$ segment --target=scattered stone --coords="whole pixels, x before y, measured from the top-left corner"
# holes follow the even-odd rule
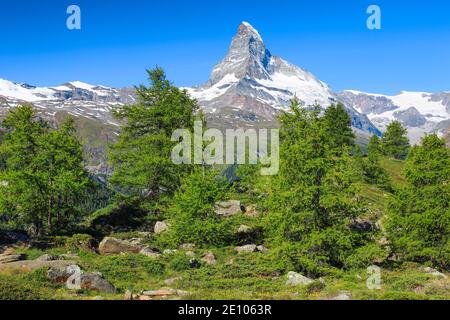
[[[195,244],[190,243],[186,243],[179,246],[180,251],[181,250],[194,250],[195,248]]]
[[[150,248],[146,247],[147,248],[143,248],[139,253],[148,257],[155,258],[159,258],[161,255],[162,254]]]
[[[245,215],[252,217],[258,217],[260,215],[258,211],[257,210],[255,205],[250,205],[245,208]]]
[[[145,291],[141,294],[144,296],[155,297],[161,297],[168,296],[177,295],[177,290],[171,289],[161,289],[159,290],[153,290]]]
[[[185,256],[194,257],[195,257],[195,253],[192,251],[188,251],[184,253],[187,255]]]
[[[315,281],[302,275],[298,273],[292,271],[288,273],[287,278],[286,285],[293,286],[305,286],[310,284],[314,282]]]
[[[166,249],[163,251],[163,255],[170,255],[175,253],[178,251],[175,249]]]
[[[257,249],[259,252],[266,253],[269,251],[265,246],[261,245],[257,246]]]
[[[216,260],[215,256],[213,252],[209,251],[202,257],[201,261],[202,261],[209,265],[214,265],[216,264]]]
[[[250,252],[255,252],[257,250],[257,246],[253,244],[247,244],[249,245],[240,246],[235,248],[235,251],[239,252],[237,253]]]
[[[176,278],[171,278],[164,280],[164,283],[169,286],[173,285],[177,282],[181,281],[182,279],[182,277],[174,277]]]
[[[242,213],[242,209],[240,201],[234,200],[228,200],[230,201],[225,201],[219,202],[215,204],[215,213],[222,216],[227,217],[237,214]]]
[[[145,232],[141,231],[137,233],[140,237],[146,239],[151,237],[152,233],[150,232]]]
[[[36,261],[55,261],[59,259],[58,256],[47,254],[45,254],[41,256],[36,259]]]
[[[429,274],[436,277],[441,277],[445,279],[448,277],[444,274],[435,269],[429,267],[425,267],[427,268],[424,268],[424,271]]]
[[[116,290],[115,290],[114,286],[104,279],[102,275],[98,273],[83,273],[81,276],[81,287],[82,289],[93,290],[98,291],[103,293],[114,294]]]
[[[115,238],[109,237],[105,237],[101,242],[99,245],[99,253],[103,255],[113,254],[128,253],[138,253],[141,251],[141,247],[124,240],[120,240]]]
[[[142,238],[132,238],[128,240],[127,241],[134,245],[138,245],[137,246],[141,245],[141,244],[143,240]]]
[[[168,230],[170,225],[168,223],[161,221],[156,222],[156,223],[154,227],[154,232],[155,234],[159,234],[163,232]]]
[[[238,229],[237,233],[245,234],[250,232],[251,230],[252,229],[248,226],[244,225],[240,225],[239,229]]]
[[[342,291],[342,292],[335,296],[330,299],[331,300],[338,300],[342,301],[347,300],[352,300],[352,296],[351,293],[344,291]]]
[[[80,270],[81,271],[80,267],[77,265],[68,265],[66,266],[58,266],[50,267],[47,272],[47,279],[51,281],[53,283],[57,283],[61,284],[67,282],[68,278],[72,276],[76,270]]]
[[[79,266],[75,265],[70,265],[66,266],[55,266],[50,268],[47,272],[47,279],[54,283],[60,283],[58,284],[66,283],[69,278],[75,274],[76,270],[80,270],[79,279],[79,289],[83,289],[90,290],[111,294],[115,293],[115,288],[108,281],[104,279],[101,273],[97,272],[85,273],[81,270]]]
[[[157,290],[154,290],[144,291],[141,296],[154,297],[158,297],[177,296],[182,296],[189,295],[189,292],[181,290],[169,289],[161,289]]]
[[[147,301],[152,300],[150,296],[140,295],[142,296],[138,296],[138,299],[141,301]]]
[[[79,255],[74,253],[66,253],[68,254],[63,254],[58,257],[69,260],[74,260],[79,259]]]
[[[23,254],[10,254],[6,253],[8,254],[1,254],[0,257],[0,264],[7,264],[23,260],[27,257]]]
[[[67,266],[75,264],[75,261],[67,260],[46,261],[26,260],[18,261],[5,264],[0,264],[0,272],[7,270],[10,272],[30,272],[41,268],[59,266]]]

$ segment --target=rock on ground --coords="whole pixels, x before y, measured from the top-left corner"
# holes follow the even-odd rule
[[[235,251],[239,252],[237,253],[250,252],[255,252],[257,250],[257,246],[253,244],[247,244],[249,245],[240,246],[235,248]]]
[[[0,264],[6,264],[14,262],[23,260],[26,258],[25,255],[21,254],[12,254],[6,253],[8,254],[0,254]]]
[[[69,278],[74,275],[75,270],[80,270],[79,281],[80,289],[91,290],[111,294],[115,293],[115,288],[106,280],[103,277],[100,273],[96,272],[88,273],[82,272],[79,266],[75,265],[71,265],[69,266],[55,266],[50,268],[47,272],[47,279],[54,283],[63,284],[61,283],[66,283]]]
[[[143,248],[139,253],[148,257],[157,258],[159,258],[161,255],[161,253],[154,250],[146,247],[147,248]]]
[[[42,268],[46,267],[50,267],[67,266],[75,264],[75,262],[68,260],[47,261],[25,260],[23,261],[18,261],[10,263],[4,264],[0,264],[0,272],[4,271],[21,272],[30,272]]]
[[[245,208],[245,215],[252,217],[258,217],[260,215],[258,211],[257,210],[255,205],[250,205]]]
[[[189,293],[185,291],[172,289],[160,289],[158,290],[154,290],[144,291],[142,294],[142,296],[153,297],[162,297],[173,296],[177,295],[180,296],[184,295],[188,295]]]
[[[237,233],[243,234],[248,233],[252,230],[251,229],[249,226],[245,225],[240,225],[240,226],[237,231]]]
[[[157,221],[154,227],[154,232],[155,234],[159,234],[168,230],[169,228],[169,224],[163,221]]]
[[[202,257],[201,261],[202,261],[209,265],[214,265],[216,264],[216,260],[215,256],[213,252],[209,251]]]
[[[315,281],[302,275],[298,273],[292,271],[288,273],[287,278],[286,285],[291,286],[305,286],[310,284],[314,282]]]
[[[215,204],[215,213],[222,216],[226,217],[241,213],[243,212],[240,201],[234,200],[228,200],[230,201],[225,201],[219,202]]]
[[[99,253],[103,255],[113,254],[128,253],[138,253],[143,249],[139,246],[124,240],[120,240],[112,237],[105,237],[101,242],[99,245]]]
[[[171,278],[164,280],[164,283],[169,286],[171,286],[175,284],[177,282],[181,281],[182,279],[182,277],[174,277],[176,278]]]
[[[447,277],[446,275],[442,273],[435,269],[429,267],[425,267],[427,268],[424,268],[424,271],[429,274],[436,277],[440,277],[446,279]]]
[[[352,300],[352,295],[348,292],[342,292],[337,295],[331,298],[330,300],[342,300],[340,301],[347,300]]]

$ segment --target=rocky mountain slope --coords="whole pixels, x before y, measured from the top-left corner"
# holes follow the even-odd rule
[[[413,92],[408,92],[404,91],[394,96],[380,95],[348,90],[338,94],[338,99],[342,101],[347,105],[351,106],[361,113],[366,114],[371,121],[383,131],[391,121],[397,120],[407,127],[412,143],[418,143],[424,134],[434,132],[444,135],[450,130],[450,92],[435,93]]]
[[[450,92],[436,93],[403,92],[395,96],[377,95],[355,91],[333,92],[329,86],[307,71],[271,54],[265,45],[260,34],[249,23],[243,22],[239,27],[225,58],[215,66],[208,81],[203,85],[186,89],[192,97],[196,98],[203,109],[210,126],[219,128],[252,127],[269,127],[276,126],[276,119],[279,112],[288,108],[291,99],[295,96],[307,107],[318,103],[324,108],[338,101],[343,102],[352,118],[352,124],[359,138],[367,140],[372,133],[381,134],[389,122],[396,119],[402,122],[409,130],[412,141],[416,143],[423,134],[437,131],[450,139]],[[105,150],[108,141],[114,140],[119,124],[112,117],[112,109],[120,105],[133,103],[135,99],[133,88],[118,89],[75,81],[52,87],[37,87],[27,84],[22,84],[0,79],[0,117],[4,116],[9,109],[21,104],[32,103],[41,115],[57,123],[66,115],[74,115],[81,137],[85,140],[89,161],[88,165],[92,172],[107,173]]]
[[[233,39],[228,52],[224,59],[215,66],[209,80],[201,86],[187,89],[192,96],[196,98],[212,123],[223,126],[256,126],[276,121],[276,117],[280,110],[286,110],[289,106],[291,99],[295,96],[301,100],[306,107],[319,104],[324,108],[337,101],[337,97],[326,83],[322,82],[309,72],[298,67],[273,54],[266,48],[261,36],[249,23],[244,22],[239,26],[237,34]],[[349,105],[347,109],[352,118],[354,128],[367,133],[380,133],[365,115],[361,114]]]

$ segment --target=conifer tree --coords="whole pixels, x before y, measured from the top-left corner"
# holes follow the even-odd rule
[[[410,148],[410,144],[407,135],[407,130],[403,127],[399,121],[393,121],[388,125],[387,129],[382,138],[381,144],[381,148],[383,153],[388,156],[394,157],[396,159],[405,159],[407,156]]]
[[[193,129],[195,113],[198,108],[196,102],[190,98],[185,90],[180,90],[168,81],[162,69],[158,68],[148,71],[150,87],[142,85],[136,88],[137,98],[136,104],[123,106],[116,110],[115,116],[124,123],[116,143],[111,146],[110,159],[115,171],[110,182],[127,196],[138,197],[146,204],[155,209],[161,197],[172,194],[180,186],[180,179],[187,171],[187,166],[173,164],[171,158],[171,151],[174,145],[171,139],[173,131],[177,129]]]
[[[5,132],[0,149],[1,155],[5,162],[5,166],[0,173],[1,188],[0,197],[0,211],[3,215],[7,215],[20,227],[31,227],[30,231],[36,235],[64,230],[70,227],[69,223],[80,218],[79,206],[89,181],[82,162],[82,147],[75,134],[75,130],[72,119],[68,118],[58,129],[51,129],[48,123],[37,116],[31,106],[21,106],[9,112],[2,125]]]
[[[326,124],[326,128],[329,139],[330,148],[331,148],[339,152],[345,147],[352,147],[355,142],[355,135],[351,127],[351,118],[345,109],[345,106],[341,103],[331,105],[327,108],[323,117]]]
[[[406,172],[407,185],[401,189],[389,200],[387,209],[388,215],[388,223],[387,228],[393,250],[398,256],[406,259],[420,262],[429,261],[442,268],[450,268],[450,151],[446,146],[444,141],[435,134],[424,137],[420,146],[414,146],[407,161]]]
[[[277,244],[288,248],[287,257],[303,271],[314,274],[321,272],[321,268],[328,265],[342,266],[346,258],[359,243],[360,237],[350,229],[349,225],[360,213],[361,209],[356,200],[356,190],[354,182],[356,178],[354,159],[350,156],[351,150],[344,146],[352,143],[349,138],[340,151],[341,156],[336,156],[336,138],[331,132],[329,119],[321,117],[319,109],[307,110],[301,107],[295,98],[291,104],[291,112],[281,114],[280,121],[281,126],[280,133],[281,144],[280,149],[280,172],[274,179],[273,187],[269,198],[268,233]],[[351,130],[349,122],[347,132]]]

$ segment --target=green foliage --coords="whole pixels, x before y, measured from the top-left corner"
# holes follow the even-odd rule
[[[170,140],[175,129],[193,129],[196,112],[198,108],[196,102],[190,98],[185,90],[181,90],[174,86],[165,78],[165,72],[161,69],[148,70],[150,84],[149,88],[142,85],[136,88],[137,104],[119,107],[115,112],[116,118],[125,122],[116,143],[111,146],[110,159],[114,167],[114,173],[110,182],[126,195],[138,197],[153,211],[159,211],[158,203],[165,196],[173,194],[179,186],[181,177],[185,174],[189,167],[185,165],[181,166],[171,162],[171,151],[176,142]]]
[[[119,202],[111,204],[104,208],[100,209],[95,212],[84,222],[84,226],[92,233],[100,235],[105,235],[120,230],[128,230],[136,228],[142,224],[146,216],[146,211],[140,208],[136,201],[119,201]]]
[[[127,254],[111,256],[99,256],[91,253],[84,252],[80,254],[82,261],[80,265],[83,270],[101,272],[103,276],[117,288],[122,291],[127,289],[132,284],[136,284],[144,282],[147,283],[150,278],[155,277],[160,277],[165,274],[166,267],[162,262],[140,254]],[[141,289],[149,289],[145,287]]]
[[[4,162],[4,168],[0,173],[1,188],[0,197],[0,214],[7,215],[21,227],[32,226],[36,234],[44,232],[50,233],[65,230],[72,223],[80,221],[81,216],[80,207],[89,183],[87,173],[83,167],[82,146],[76,137],[72,119],[68,118],[58,129],[51,129],[47,122],[37,117],[31,106],[22,106],[10,111],[2,124],[5,131],[0,149],[0,155]]]
[[[380,161],[380,142],[379,138],[375,135],[373,135],[369,142],[368,149],[368,155],[367,159],[361,159],[362,162],[363,174],[365,182],[376,185],[387,191],[392,191],[392,184],[389,176],[386,170],[381,166]]]
[[[329,141],[329,147],[336,152],[342,152],[344,147],[352,147],[355,143],[355,135],[351,127],[352,119],[346,111],[345,106],[341,103],[331,105],[327,108],[323,117],[323,121],[325,122],[326,133],[328,137]]]
[[[64,244],[68,248],[74,250],[84,249],[85,250],[90,250],[95,247],[94,246],[95,241],[94,240],[92,236],[85,234],[76,234],[72,236],[67,238]]]
[[[445,146],[445,142],[433,134],[422,139],[422,145],[413,147],[406,166],[406,173],[407,185],[399,190],[388,202],[388,230],[393,249],[400,257],[418,262],[429,261],[442,268],[450,268],[450,178],[450,150]]]
[[[191,269],[191,265],[190,261],[192,258],[185,254],[185,252],[179,252],[172,254],[170,258],[169,265],[170,268],[176,271],[185,271]]]
[[[184,181],[180,189],[175,195],[169,211],[173,220],[172,233],[178,243],[210,244],[219,246],[228,243],[232,237],[232,228],[229,221],[218,216],[214,211],[214,204],[218,201],[223,199],[228,185],[227,181],[219,178],[217,171],[204,167],[197,167],[193,171]]]
[[[280,134],[281,141],[280,154],[280,171],[273,184],[273,189],[268,199],[270,211],[267,218],[268,232],[277,245],[288,241],[286,247],[289,255],[298,270],[314,274],[322,273],[328,266],[342,267],[346,258],[357,247],[363,243],[363,237],[349,228],[351,221],[360,215],[362,209],[357,200],[355,181],[358,175],[355,170],[357,166],[347,146],[352,141],[338,143],[330,126],[335,125],[326,117],[320,117],[319,109],[308,110],[302,109],[297,101],[293,100],[290,113],[284,113],[280,118],[281,127]],[[347,122],[347,132],[351,122]]]
[[[368,148],[368,154],[371,155],[375,156],[376,155],[380,155],[381,153],[381,143],[380,138],[376,135],[374,134],[369,141]]]
[[[366,268],[372,265],[377,264],[384,263],[388,255],[387,251],[379,245],[375,243],[370,243],[366,245],[356,249],[354,253],[346,258],[345,263],[347,267],[354,268]]]
[[[381,149],[384,155],[391,156],[397,159],[405,159],[407,156],[410,148],[410,144],[407,135],[407,129],[405,129],[399,121],[393,121],[388,125],[387,129],[382,138],[381,145]]]
[[[21,275],[14,277],[12,276],[0,275],[0,301],[3,300],[48,300],[52,298],[51,294],[49,292],[49,287],[48,281],[45,277],[46,270],[42,269],[40,270],[34,271],[28,274]]]

